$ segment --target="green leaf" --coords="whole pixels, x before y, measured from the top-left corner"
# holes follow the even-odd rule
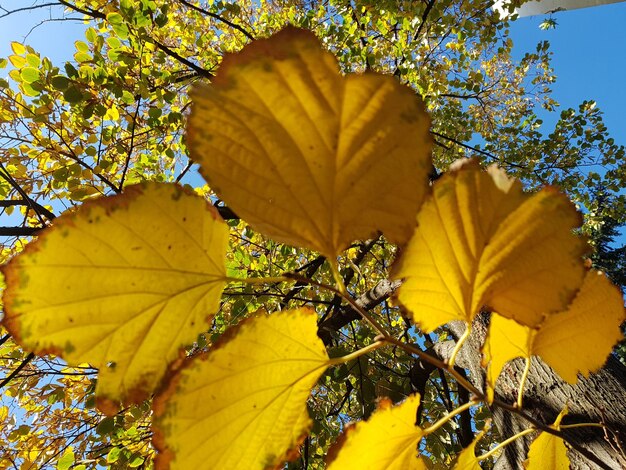
[[[133,454],[130,458],[128,463],[128,467],[131,468],[136,468],[143,464],[144,460],[146,460],[142,456],[137,454]]]
[[[26,56],[26,60],[29,65],[36,68],[40,67],[41,63],[41,61],[39,57],[35,54],[30,53]]]
[[[57,90],[63,91],[67,89],[71,82],[70,81],[67,77],[61,75],[57,75],[53,77],[52,76],[51,82],[52,86]]]
[[[75,44],[74,42],[77,51],[82,52],[87,52],[89,51],[89,47],[85,42],[81,41],[75,41]]]
[[[79,75],[77,70],[71,63],[67,62],[64,67],[66,72],[69,77],[73,78]]]
[[[96,428],[96,432],[101,435],[105,435],[109,434],[113,431],[115,424],[115,418],[113,417],[106,417],[100,422]]]
[[[115,447],[111,449],[111,450],[107,455],[106,459],[107,463],[114,463],[119,459],[120,455],[122,449],[119,447]]]
[[[21,69],[20,74],[21,77],[24,82],[30,84],[38,80],[40,76],[40,74],[39,70],[33,67],[28,66]]]
[[[69,469],[75,461],[75,456],[71,449],[72,448],[68,448],[60,459],[58,460],[57,465],[57,469],[60,470],[69,470]]]
[[[63,95],[64,95],[64,99],[70,103],[73,104],[77,103],[83,100],[83,95],[81,91],[76,87],[74,86],[70,86],[70,87],[66,89]]]

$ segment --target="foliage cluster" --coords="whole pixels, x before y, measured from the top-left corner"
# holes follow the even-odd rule
[[[585,231],[601,230],[606,220],[623,224],[623,149],[606,136],[599,111],[591,101],[562,113],[553,133],[544,138],[532,107],[554,108],[547,43],[514,65],[505,26],[479,2],[417,4],[413,2],[114,2],[100,1],[60,2],[89,21],[84,41],[77,41],[74,61],[59,68],[25,44],[14,43],[9,80],[0,81],[2,158],[0,192],[24,213],[25,225],[16,235],[29,235],[52,219],[54,204],[87,202],[61,217],[7,267],[6,324],[14,337],[2,336],[2,362],[9,372],[6,390],[36,422],[16,426],[16,409],[2,406],[0,413],[11,447],[3,465],[71,468],[106,464],[123,468],[151,465],[156,442],[160,464],[205,462],[204,452],[230,467],[277,464],[302,442],[299,464],[317,469],[347,422],[365,418],[331,454],[335,465],[359,455],[388,469],[390,456],[415,460],[412,449],[443,465],[478,465],[473,448],[486,450],[494,441],[493,430],[473,443],[472,430],[483,429],[499,368],[512,357],[540,355],[569,381],[600,366],[619,334],[623,300],[603,277],[586,274],[580,259],[585,245],[569,232],[581,222],[565,198],[548,189],[525,195],[520,180],[532,190],[547,182],[561,184],[576,202],[587,208]],[[423,352],[451,335],[442,325],[451,320],[473,321],[485,306],[509,318],[492,327],[485,353],[492,355],[486,391],[478,390],[453,364],[458,347],[446,361]],[[341,79],[332,58],[305,36],[287,41],[257,41],[214,71],[224,55],[289,23],[313,29],[337,58],[343,72],[369,72]],[[195,189],[227,219],[230,231],[202,198],[172,185],[155,185],[143,181],[186,181],[195,160],[210,185]],[[440,177],[431,188],[427,179],[469,152],[504,166],[518,181],[493,168],[484,173],[472,160]],[[560,417],[553,424],[533,423],[542,432],[536,442],[564,456]],[[187,141],[180,135],[190,101],[184,89],[199,78],[213,83],[192,93],[194,107]],[[593,336],[585,328],[599,297],[608,304]],[[439,366],[439,378],[420,377],[414,356]],[[410,89],[370,70],[393,74],[421,95],[433,126]],[[57,353],[73,365],[66,367],[50,356],[34,360],[14,340],[39,354]],[[387,279],[396,248],[386,240],[405,246],[392,281]],[[395,448],[370,434],[393,440],[385,428],[403,430],[403,440]],[[408,319],[387,298],[402,278],[406,280],[398,295]],[[222,416],[214,411],[238,393],[240,407]],[[146,402],[165,374],[169,378],[153,404]],[[23,248],[22,238],[4,249],[5,260]],[[213,377],[224,372],[223,383],[199,385],[198,377]],[[241,322],[259,308],[282,312]],[[581,355],[564,360],[563,353],[572,342]],[[307,399],[314,425],[309,436],[305,403]],[[476,131],[481,137],[481,147],[467,145]],[[177,362],[182,346],[186,356],[205,360]],[[190,419],[206,430],[187,431]],[[152,408],[156,415],[156,435],[151,432]],[[314,305],[321,318],[299,306]],[[495,401],[515,414],[524,410]],[[360,314],[370,322],[353,322]]]

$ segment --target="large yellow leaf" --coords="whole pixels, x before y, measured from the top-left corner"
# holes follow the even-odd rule
[[[586,243],[571,232],[582,222],[580,216],[565,196],[548,187],[534,194],[524,194],[520,182],[506,176],[503,171],[493,166],[482,172],[476,160],[466,160],[459,163],[435,183],[433,195],[425,201],[418,215],[418,227],[396,266],[393,277],[406,279],[399,291],[399,300],[410,312],[414,321],[427,333],[452,320],[471,321],[484,305],[526,325],[536,325],[542,320],[544,313],[564,308],[581,284],[584,272],[581,257],[586,250]]]
[[[209,320],[218,307],[225,280],[225,257],[228,240],[227,226],[205,200],[175,185],[148,183],[126,188],[123,194],[87,202],[76,211],[63,214],[3,270],[8,284],[4,292],[5,312],[4,324],[22,346],[41,355],[48,353],[60,355],[71,364],[87,362],[100,369],[96,393],[100,408],[107,413],[115,412],[118,402],[131,403],[145,399],[157,386],[169,363],[176,359],[182,347],[190,344],[210,325]]]
[[[545,361],[565,380],[570,383],[576,383],[578,373],[586,375],[600,368],[605,362],[613,347],[622,337],[620,326],[626,318],[621,292],[599,271],[591,270],[586,274],[582,287],[568,308],[563,312],[550,314],[537,329],[529,328],[495,314],[493,315],[488,335],[483,348],[484,362],[488,365],[487,372],[488,396],[491,401],[496,381],[505,363],[517,357],[539,356]]]
[[[187,143],[193,159],[200,164],[201,172],[212,188],[239,215],[260,231],[285,243],[315,249],[332,259],[353,240],[368,238],[380,230],[393,242],[406,243],[415,224],[415,215],[428,188],[428,173],[431,169],[429,119],[421,102],[413,90],[398,83],[395,78],[374,73],[341,75],[336,60],[310,32],[289,27],[268,39],[255,41],[236,54],[226,54],[212,84],[195,87],[191,93],[193,105],[187,131]]]
[[[423,470],[427,468],[422,460],[417,454],[417,445],[423,436],[423,430],[415,425],[417,409],[420,401],[420,396],[416,394],[411,396],[400,405],[393,407],[389,399],[381,402],[378,409],[367,421],[359,422],[349,428],[329,452],[328,470],[358,469],[379,470]]]
[[[528,470],[543,470],[547,469],[554,470],[569,470],[570,466],[570,462],[567,456],[567,449],[563,440],[557,436],[543,432],[531,443],[527,458],[523,466]],[[567,412],[567,407],[559,415],[551,427],[559,431],[561,421],[563,417]]]
[[[253,470],[276,467],[296,452],[298,444],[303,440],[311,424],[306,404],[311,389],[329,364],[329,360],[322,342],[317,336],[317,316],[313,310],[303,308],[249,319],[230,331],[204,357],[191,360],[173,377],[168,386],[155,400],[154,444],[159,451],[155,467],[185,469],[204,468]]]

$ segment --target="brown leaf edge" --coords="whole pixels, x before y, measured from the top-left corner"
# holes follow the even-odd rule
[[[228,87],[231,82],[231,69],[259,61],[261,59],[285,60],[298,55],[294,50],[294,43],[298,42],[305,45],[305,49],[314,49],[316,53],[326,55],[328,59],[333,59],[338,76],[340,72],[338,62],[334,55],[326,50],[322,43],[312,31],[289,25],[269,37],[257,39],[243,47],[240,51],[231,53],[225,54],[215,76],[211,82],[212,86]]]
[[[159,418],[164,414],[168,401],[177,391],[182,372],[193,365],[198,361],[206,361],[211,353],[224,347],[238,336],[242,328],[246,328],[257,319],[261,317],[266,317],[270,315],[265,310],[261,309],[225,331],[211,346],[208,351],[194,356],[184,357],[185,352],[181,349],[181,356],[178,360],[171,364],[162,381],[161,386],[155,395],[152,406],[153,415],[152,426],[152,443],[157,452],[154,463],[155,470],[167,470],[175,456],[174,451],[168,447],[165,434],[159,426]],[[299,448],[308,435],[312,423],[309,422],[308,429],[304,431],[302,435],[298,437],[291,448],[281,455],[275,456],[273,462],[268,463],[267,469],[278,469],[283,468],[283,463],[295,460],[300,454]],[[311,307],[302,307],[297,309],[307,315],[317,315]]]
[[[459,158],[451,164],[448,171],[435,181],[434,185],[451,178],[456,178],[461,171],[479,171],[489,173],[496,187],[505,194],[515,191],[522,191],[524,199],[515,210],[528,202],[537,192],[531,192],[523,191],[517,178],[508,176],[502,169],[493,164],[483,169],[477,157]],[[537,328],[539,324],[543,322],[547,316],[567,308],[578,294],[583,282],[586,272],[584,268],[589,266],[585,257],[591,254],[593,250],[586,235],[578,233],[577,237],[579,241],[577,251],[580,258],[581,274],[581,279],[577,287],[571,289],[561,309],[557,309],[544,313],[541,322],[534,326],[526,325],[532,328]],[[574,204],[558,187],[551,185],[544,185],[540,191],[549,193],[565,201],[567,207],[576,217],[572,225],[571,230],[581,227],[584,222],[582,213],[576,209]],[[389,279],[404,281],[404,278],[399,278],[397,274],[404,261],[403,251],[401,246],[390,269]],[[402,316],[419,326],[419,322],[415,322],[411,311],[400,301],[399,296],[402,289],[402,284],[392,296],[393,300],[401,309]],[[421,207],[434,198],[434,190],[430,190],[426,195]],[[489,311],[494,310],[486,303],[482,309]],[[502,222],[505,222],[507,218],[513,211],[504,218]],[[415,230],[419,229],[419,223],[416,223]]]
[[[4,275],[6,287],[2,293],[2,298],[4,305],[4,317],[0,323],[6,328],[17,344],[25,350],[30,351],[39,356],[53,355],[64,358],[64,350],[60,347],[32,348],[25,344],[20,334],[21,327],[19,307],[15,307],[15,293],[28,279],[22,271],[22,256],[34,253],[43,249],[51,233],[62,231],[69,231],[73,229],[77,217],[88,217],[92,209],[104,209],[107,216],[118,210],[127,210],[132,202],[145,193],[148,188],[167,187],[172,190],[172,199],[179,199],[183,194],[200,198],[195,192],[190,189],[174,183],[143,182],[126,187],[122,193],[110,196],[105,196],[88,200],[83,203],[74,210],[66,211],[55,219],[53,224],[40,231],[38,237],[27,245],[24,250],[16,255],[7,263],[0,267],[0,272]],[[120,403],[108,397],[96,397],[96,407],[109,417],[115,415],[120,409]],[[127,399],[123,401],[122,406],[140,403],[149,397],[152,391],[140,386],[129,391]],[[205,201],[208,213],[217,221],[223,221],[217,210],[209,201]],[[213,317],[209,315],[207,320]]]

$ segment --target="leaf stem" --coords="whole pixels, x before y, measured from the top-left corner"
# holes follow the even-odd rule
[[[348,293],[342,277],[339,272],[337,263],[336,259],[328,258],[329,264],[338,290],[341,295],[345,297]]]
[[[571,424],[561,425],[558,426],[559,430],[575,428],[582,427],[594,427],[605,428],[607,427],[603,424],[599,423],[575,423]]]
[[[470,400],[470,401],[460,406],[448,413],[443,417],[436,422],[431,426],[423,430],[425,436],[434,432],[440,428],[452,418],[457,415],[465,411],[476,404],[475,400]]]
[[[522,410],[523,394],[524,387],[528,376],[530,368],[531,362],[531,357],[527,357],[524,370],[521,377],[520,382],[518,393],[517,402],[517,407]]]
[[[536,428],[529,428],[525,430],[518,433],[514,435],[502,442],[486,453],[476,458],[479,461],[486,459],[490,457],[504,447],[519,438],[536,431]]]
[[[377,341],[373,343],[358,350],[344,356],[339,357],[335,358],[329,360],[328,365],[333,366],[346,363],[361,356],[377,349],[387,344],[386,342],[382,341]]]
[[[384,340],[388,342],[393,342],[393,338],[389,334],[371,315],[361,307],[358,304],[347,292],[341,292],[338,288],[312,280],[294,273],[287,273],[286,276],[291,279],[311,285],[316,286],[334,293],[338,295],[348,302],[352,308],[376,330],[379,334],[383,336]]]
[[[462,346],[469,336],[471,332],[471,324],[467,323],[465,331],[459,339],[452,352],[450,357],[447,362],[450,367],[454,367],[456,357]]]
[[[295,273],[285,273],[284,277],[324,289],[339,295],[348,302],[353,309],[377,331],[382,335],[382,341],[394,344],[411,354],[416,355],[421,359],[447,372],[455,378],[460,386],[464,388],[474,395],[476,400],[485,401],[486,397],[484,393],[471,384],[467,379],[448,364],[414,346],[393,337],[349,295],[341,292],[336,288],[310,279]],[[570,446],[586,458],[595,463],[601,468],[611,468],[589,451],[565,436],[559,431],[542,422],[520,409],[514,404],[510,404],[494,398],[492,405],[514,413],[533,425],[536,429],[557,436],[568,442]]]

